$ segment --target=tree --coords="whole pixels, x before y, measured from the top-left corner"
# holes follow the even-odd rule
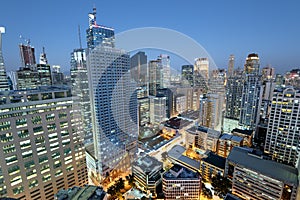
[[[115,186],[117,191],[121,191],[119,190],[124,189],[125,186],[124,181],[122,178],[118,178],[120,179],[116,182]]]
[[[230,191],[231,186],[231,182],[226,178],[222,177],[219,175],[212,177],[212,186],[213,186],[215,191],[219,193],[221,193],[225,195],[226,194]]]

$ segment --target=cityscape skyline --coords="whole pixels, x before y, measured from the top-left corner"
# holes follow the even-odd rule
[[[146,27],[162,27],[178,31],[194,39],[205,48],[212,57],[219,68],[227,68],[229,54],[234,54],[236,59],[236,67],[243,67],[244,60],[248,54],[254,52],[260,55],[261,64],[262,68],[269,64],[275,68],[277,73],[282,73],[294,68],[298,68],[299,59],[296,53],[300,51],[300,41],[296,39],[300,32],[300,28],[295,25],[300,15],[297,10],[298,1],[293,1],[288,4],[283,4],[278,1],[272,1],[271,7],[269,2],[250,1],[251,3],[232,1],[224,3],[209,2],[200,2],[193,1],[186,4],[159,2],[159,6],[154,2],[147,4],[139,5],[136,1],[126,2],[120,2],[112,9],[105,9],[112,5],[107,2],[98,3],[91,1],[60,2],[52,1],[47,3],[33,0],[30,4],[26,2],[10,1],[0,8],[1,26],[6,26],[6,32],[3,36],[3,55],[7,71],[16,70],[21,66],[21,60],[15,59],[19,54],[18,44],[26,42],[20,36],[31,41],[31,44],[35,47],[37,56],[42,52],[42,47],[45,47],[50,65],[61,65],[63,71],[68,71],[70,67],[69,59],[71,50],[79,47],[78,24],[81,28],[81,39],[84,49],[86,45],[85,32],[88,20],[87,13],[93,5],[97,8],[97,24],[108,24],[114,28],[117,34],[130,29]],[[171,63],[171,67],[179,69],[182,64],[191,64],[175,61]],[[13,8],[15,13],[26,12],[21,17],[17,14],[13,15],[9,14]],[[152,9],[156,9],[156,16],[149,14]],[[178,12],[182,14],[177,18]],[[221,15],[223,20],[218,20]],[[14,25],[18,21],[18,26]]]

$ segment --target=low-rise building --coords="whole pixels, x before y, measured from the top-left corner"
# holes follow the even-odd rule
[[[200,173],[194,172],[182,166],[175,164],[171,169],[164,173],[163,178],[163,191],[166,200],[182,199],[186,199],[193,200],[200,199],[201,187],[201,178],[199,174]]]
[[[222,157],[227,158],[231,150],[234,146],[239,146],[239,147],[243,146],[243,138],[241,137],[227,134],[223,134],[219,139],[218,141],[217,148],[217,154]]]
[[[297,189],[298,185],[298,173],[297,169],[287,165],[270,160],[264,159],[263,155],[262,157],[255,154],[254,150],[238,147],[234,147],[228,157],[226,163],[226,167],[225,172],[228,177],[232,179],[232,193],[242,199],[277,199],[296,200]]]
[[[226,159],[213,153],[214,152],[208,152],[206,155],[206,157],[202,158],[201,161],[200,171],[202,178],[208,181],[213,177],[217,175],[224,176]]]
[[[143,191],[147,193],[152,193],[152,196],[156,196],[156,189],[157,185],[161,182],[161,174],[163,171],[163,163],[154,158],[147,155],[145,156],[140,158],[132,164],[132,173],[136,182],[137,187],[141,189]]]
[[[238,136],[244,138],[243,142],[243,146],[246,146],[251,147],[252,145],[252,141],[254,133],[254,131],[252,130],[245,130],[236,128],[232,130],[232,135]]]

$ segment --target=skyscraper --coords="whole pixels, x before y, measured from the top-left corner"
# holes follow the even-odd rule
[[[233,76],[234,68],[234,64],[235,58],[233,54],[231,54],[229,58],[228,67],[228,77],[229,77]]]
[[[149,81],[149,94],[155,96],[157,92],[158,89],[161,89],[170,87],[170,75],[171,71],[170,66],[170,57],[167,55],[163,54],[159,56],[158,56],[157,60],[153,60],[149,61],[148,69]]]
[[[112,174],[129,170],[128,158],[132,159],[136,155],[138,132],[137,107],[137,95],[135,91],[136,87],[131,80],[130,75],[130,61],[129,54],[122,50],[110,47],[98,45],[87,53],[87,57],[88,79],[90,92],[92,119],[94,139],[94,145],[95,157],[97,161],[97,176],[101,183],[105,178]]]
[[[9,90],[8,81],[6,75],[6,71],[5,67],[4,62],[2,51],[2,33],[5,33],[5,29],[4,27],[0,27],[0,91]]]
[[[184,83],[188,83],[190,86],[194,86],[194,66],[192,65],[183,65],[182,68],[181,72],[182,80]]]
[[[261,82],[260,80],[261,78],[259,74],[259,68],[260,64],[258,55],[254,53],[248,55],[245,65],[244,70],[244,80],[242,97],[241,106],[239,125],[246,129],[250,129],[254,130],[259,121],[259,114],[258,109],[260,108],[261,90]]]
[[[209,75],[209,62],[208,58],[197,58],[195,61],[195,66],[194,70],[198,72],[200,74],[201,74],[204,79],[206,83],[208,83]]]
[[[79,48],[81,49],[74,49],[72,53],[71,54],[71,70],[70,70],[72,86],[72,94],[79,97],[78,99],[78,103],[80,108],[81,114],[81,118],[83,122],[84,137],[84,141],[85,145],[93,143],[92,125],[90,100],[88,79],[86,61],[86,54],[85,49]]]
[[[265,152],[270,154],[274,160],[295,166],[298,162],[299,156],[299,149],[300,127],[300,91],[290,86],[288,87],[275,89],[272,100],[267,132],[265,146]]]
[[[143,53],[141,51],[137,53],[130,58],[130,67],[131,77],[137,82],[138,86],[143,87],[147,85],[148,78],[147,73],[147,56],[144,51]]]
[[[115,45],[115,41],[114,30],[113,28],[105,27],[107,26],[98,25],[96,21],[96,8],[94,7],[92,13],[89,13],[89,27],[86,31],[87,35],[87,47],[92,49],[96,47],[97,45],[101,45],[105,46],[114,47]]]
[[[87,171],[85,161],[85,155],[82,140],[78,137],[82,131],[82,124],[81,120],[78,116],[78,109],[69,88],[56,88],[48,87],[40,90],[22,91],[11,91],[10,93],[0,94],[1,103],[0,108],[0,156],[0,197],[11,197],[19,199],[39,199],[52,200],[57,192],[62,188],[66,189],[75,186],[84,186],[87,182]]]
[[[238,120],[240,115],[241,101],[243,89],[243,83],[242,74],[235,73],[237,74],[234,76],[229,76],[227,80],[226,89],[226,102],[225,117],[227,118],[234,119]]]

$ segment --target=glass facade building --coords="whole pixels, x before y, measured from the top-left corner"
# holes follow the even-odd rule
[[[6,69],[4,63],[4,61],[2,51],[2,33],[5,33],[5,29],[4,27],[0,27],[0,91],[9,90],[8,81],[6,75]]]

